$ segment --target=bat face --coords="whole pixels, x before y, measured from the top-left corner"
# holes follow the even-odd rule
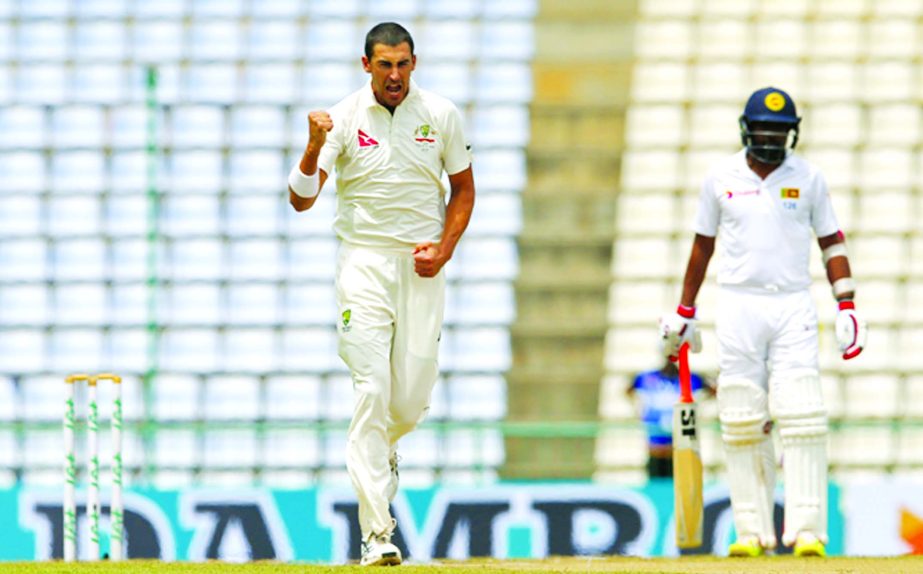
[[[692,403],[678,403],[674,408],[674,420],[673,424],[674,442],[673,458],[674,466],[674,490],[676,533],[676,543],[679,548],[694,548],[700,546],[702,542],[703,514],[703,473],[698,441],[696,422],[696,405]]]
[[[674,486],[676,533],[676,543],[679,548],[694,548],[700,546],[702,542],[703,514],[703,473],[699,447],[697,427],[697,409],[692,397],[690,369],[688,363],[688,345],[684,344],[680,349],[679,362],[681,397],[674,407],[672,432],[673,436]]]

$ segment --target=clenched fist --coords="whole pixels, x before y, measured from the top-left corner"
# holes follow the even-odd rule
[[[318,149],[323,146],[326,140],[327,133],[333,129],[333,121],[329,114],[325,111],[313,111],[308,114],[309,126],[309,146],[314,147]]]

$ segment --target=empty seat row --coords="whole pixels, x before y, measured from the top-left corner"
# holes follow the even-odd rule
[[[231,150],[226,154],[221,151],[181,151],[153,157],[141,151],[114,151],[109,154],[93,151],[60,151],[50,156],[38,151],[16,151],[0,154],[0,194],[93,193],[140,194],[144,192],[173,193],[218,193],[222,192],[272,194],[284,204],[287,173],[306,143],[302,142],[299,146],[290,148],[292,158],[280,151]],[[518,192],[524,186],[526,178],[525,152],[523,148],[512,147],[491,149],[475,149],[472,166],[479,191],[492,192]]]
[[[642,0],[639,4],[639,12],[644,19],[669,18],[703,19],[721,17],[797,18],[802,19],[840,17],[856,18],[890,16],[912,17],[923,13],[923,7],[917,3],[899,0],[791,0],[783,4],[767,0],[702,0],[698,2],[691,2],[684,0]]]
[[[123,376],[122,389],[124,418],[128,421],[144,421],[148,415],[170,427],[170,422],[193,421],[266,421],[271,427],[274,421],[292,426],[293,430],[305,431],[298,424],[313,421],[348,421],[352,414],[353,386],[348,373],[342,369],[334,374],[245,375],[235,374],[200,376],[189,374],[158,373],[151,379],[149,391],[145,392],[140,376],[133,374]],[[435,386],[428,418],[435,433],[458,432],[452,422],[501,420],[506,412],[506,385],[502,376],[495,374],[471,374],[457,373],[444,376]],[[58,421],[62,415],[65,388],[64,376],[34,375],[16,377],[0,376],[0,396],[3,400],[0,421]],[[110,385],[101,383],[98,393],[99,411],[103,426],[107,426],[112,410],[112,390]],[[85,387],[77,384],[75,401],[78,418],[86,417],[87,399]]]
[[[803,118],[798,149],[904,148],[919,145],[923,139],[923,114],[919,107],[910,102],[881,103],[865,105],[852,102],[827,105],[806,105],[799,108]],[[742,103],[702,103],[689,106],[677,104],[641,104],[630,107],[627,112],[626,144],[633,150],[688,147],[693,149],[708,148],[732,149],[739,141],[738,119]]]
[[[24,283],[0,286],[0,327],[37,328],[45,326],[68,327],[142,326],[155,312],[159,323],[167,327],[211,326],[216,327],[332,326],[337,317],[334,285],[332,279],[279,284],[274,282],[252,283],[217,281],[173,284],[153,290],[142,282],[123,284],[87,283],[62,284]],[[512,285],[505,282],[452,282],[447,289],[445,319],[446,326],[491,326],[512,324],[514,308]]]
[[[159,332],[140,326],[121,328],[79,326],[69,329],[60,329],[6,327],[0,340],[0,373],[39,373],[49,370],[60,372],[80,370],[92,371],[111,370],[125,372],[141,372],[153,363],[168,371],[202,373],[225,371],[251,373],[276,372],[300,372],[323,373],[343,369],[337,355],[336,332],[332,326],[311,325],[280,328],[261,325],[252,326],[219,325],[211,328],[198,326],[178,327]],[[512,361],[508,326],[475,325],[468,327],[459,325],[453,328],[446,326],[440,347],[440,367],[447,372],[497,373],[507,371]]]
[[[916,75],[916,62],[888,59],[856,62],[819,61],[767,62],[750,63],[743,61],[704,62],[690,65],[686,62],[660,61],[640,61],[635,66],[631,94],[632,101],[640,103],[719,103],[740,105],[756,87],[770,85],[784,87],[798,102],[806,104],[836,104],[856,102],[871,103],[897,103],[917,100],[923,92],[923,84]]]
[[[891,15],[870,19],[840,16],[812,19],[799,18],[794,15],[776,16],[754,19],[731,17],[702,18],[693,22],[673,17],[669,18],[645,20],[639,23],[635,36],[635,55],[642,60],[681,60],[694,59],[701,62],[717,60],[741,60],[749,58],[760,60],[799,60],[804,59],[861,61],[867,58],[882,59],[886,58],[914,60],[919,35],[915,20],[899,15]]]
[[[348,62],[357,67],[362,52],[366,23],[351,19],[330,19],[307,21],[294,19],[246,20],[209,18],[200,20],[160,19],[129,21],[108,20],[79,22],[73,25],[66,21],[45,20],[7,24],[0,20],[0,62],[5,60],[21,63],[74,60],[80,63],[118,62],[132,60],[137,62],[214,61],[265,61]],[[531,58],[535,46],[531,22],[524,20],[473,21],[452,19],[425,21],[408,27],[415,40],[415,52],[434,64],[446,61],[468,61],[478,59],[524,61]]]
[[[0,283],[31,281],[139,281],[153,278],[172,281],[211,280],[247,281],[251,280],[280,281],[331,279],[335,269],[337,242],[332,236],[288,241],[275,238],[240,239],[225,241],[219,238],[192,238],[185,240],[149,242],[145,239],[118,240],[111,243],[97,238],[74,238],[53,242],[37,239],[17,239],[0,241]],[[478,238],[474,236],[460,244],[446,272],[448,279],[512,280],[518,272],[518,257],[514,237],[508,236]]]
[[[307,3],[297,0],[161,0],[152,3],[133,0],[44,0],[38,3],[27,2],[11,3],[0,12],[0,16],[26,20],[61,20],[71,18],[78,20],[118,19],[131,18],[143,21],[164,19],[197,18],[209,19],[220,18],[306,18],[319,20],[343,18],[405,18],[442,19],[473,18],[496,19],[500,18],[531,19],[537,11],[537,0],[509,0],[500,4],[487,0],[392,0],[386,3],[369,2],[362,0],[313,0]]]
[[[188,64],[156,63],[156,85],[148,88],[146,66],[138,64],[94,64],[80,65],[37,63],[24,66],[0,65],[0,104],[45,105],[88,104],[123,104],[146,101],[150,92],[160,104],[203,103],[207,104],[266,103],[285,105],[294,102],[318,102],[330,105],[362,86],[368,80],[358,60],[350,63],[280,64],[192,63]],[[448,64],[432,63],[429,70],[421,59],[417,76],[421,86],[445,95],[460,105],[506,103],[523,105],[532,99],[531,69],[527,63],[498,61]]]
[[[75,105],[47,106],[0,106],[0,148],[14,150],[54,148],[55,150],[112,148],[143,149],[151,138],[162,148],[174,150],[233,147],[237,151],[245,151],[249,148],[263,148],[276,149],[290,145],[300,150],[307,141],[307,106],[269,105],[181,105],[160,107],[153,113],[140,104],[123,106]],[[466,121],[466,135],[477,150],[524,146],[529,136],[528,108],[521,105],[485,105],[462,110]],[[149,122],[152,116],[155,123],[152,132]]]

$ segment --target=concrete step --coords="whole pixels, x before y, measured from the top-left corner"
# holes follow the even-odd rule
[[[584,336],[573,336],[513,337],[511,344],[514,368],[521,368],[531,370],[538,370],[576,367],[580,368],[601,367],[604,363],[604,334],[588,334]],[[511,408],[508,414],[512,417],[518,413]]]
[[[497,474],[504,480],[574,480],[591,478],[596,469],[595,456],[596,438],[536,437],[538,438],[514,437],[506,437],[505,441],[506,461]]]
[[[625,127],[624,107],[613,102],[607,102],[601,105],[543,105],[537,102],[531,106],[530,112],[532,137],[527,148],[530,153],[553,151],[558,153],[573,154],[593,153],[597,151],[603,151],[610,154],[620,149]]]
[[[533,102],[537,104],[594,105],[618,107],[624,108],[629,101],[631,76],[633,64],[630,59],[615,61],[603,60],[577,63],[535,60],[532,65],[534,90]]]
[[[603,21],[625,22],[633,20],[638,11],[638,0],[540,0],[536,22],[551,21],[566,21],[570,20],[598,22]]]

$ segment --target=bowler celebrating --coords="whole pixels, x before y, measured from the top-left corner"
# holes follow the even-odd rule
[[[397,442],[425,417],[438,373],[437,359],[445,297],[444,265],[451,257],[471,217],[475,195],[470,155],[458,109],[451,102],[417,86],[410,78],[416,63],[413,40],[407,30],[395,23],[379,23],[367,33],[362,64],[371,81],[328,110],[309,113],[309,139],[302,158],[289,175],[290,204],[299,212],[311,208],[333,168],[337,170],[337,212],[333,227],[340,241],[336,277],[339,353],[351,372],[354,389],[354,409],[346,448],[347,467],[358,498],[362,542],[361,565],[394,565],[402,563],[401,551],[390,541],[396,523],[388,509],[397,489]],[[451,191],[447,202],[442,173],[447,173]]]

